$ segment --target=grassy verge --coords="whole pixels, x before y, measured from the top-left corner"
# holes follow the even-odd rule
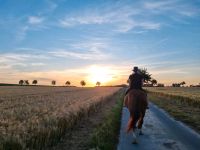
[[[116,149],[116,148],[118,141],[119,132],[120,128],[121,112],[123,104],[123,99],[122,101],[123,95],[123,94],[121,91],[117,96],[117,102],[116,104],[110,112],[106,115],[105,120],[102,124],[101,124],[95,129],[93,135],[92,133],[90,145],[91,149],[98,150],[112,150]]]
[[[181,121],[187,124],[198,132],[200,133],[200,110],[199,105],[195,105],[191,103],[188,103],[188,101],[183,100],[179,97],[175,97],[163,94],[154,93],[150,92],[148,95],[150,101],[167,111],[168,113],[176,119]],[[191,104],[193,105],[190,105]]]

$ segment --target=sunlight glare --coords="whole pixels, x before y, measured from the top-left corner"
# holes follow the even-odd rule
[[[101,82],[101,84],[106,84],[104,83],[108,82],[112,80],[112,71],[108,68],[106,67],[92,66],[88,69],[89,77],[88,75],[88,79],[91,83],[96,84],[97,81]]]

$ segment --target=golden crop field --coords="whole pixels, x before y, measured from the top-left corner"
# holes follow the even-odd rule
[[[18,87],[0,87],[0,143],[0,149],[7,149],[15,147],[15,149],[41,149],[52,144],[57,142],[67,130],[71,128],[83,115],[90,113],[91,110],[96,109],[99,104],[106,100],[106,98],[116,92],[121,88],[115,87],[105,87],[87,88],[65,87],[28,87],[22,86],[23,87],[16,86]]]
[[[171,95],[180,96],[186,97],[189,98],[196,100],[199,100],[200,102],[200,88],[198,87],[150,87],[146,88],[146,89],[153,92],[158,92]]]
[[[167,112],[177,120],[181,121],[190,126],[198,132],[200,132],[200,88],[198,87],[148,87],[147,90],[149,91],[148,96],[149,101],[150,101],[166,111]]]

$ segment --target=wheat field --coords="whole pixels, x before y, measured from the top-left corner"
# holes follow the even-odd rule
[[[112,95],[121,88],[115,87],[105,87],[87,88],[65,87],[27,87],[23,86],[21,87],[17,86],[15,87],[0,87],[0,111],[1,109],[0,118],[0,149],[7,149],[15,147],[15,149],[42,149],[52,145],[59,141],[62,136],[83,116],[88,115],[91,111],[95,111],[99,104],[103,103],[106,99],[108,97]]]
[[[161,93],[166,94],[177,96],[181,96],[186,97],[193,99],[198,100],[200,101],[200,88],[198,87],[150,87],[146,88],[146,89],[152,92],[157,92]]]
[[[159,96],[159,95],[168,97],[173,100],[177,100],[181,103],[187,103],[188,105],[200,108],[200,88],[198,87],[147,87],[149,88],[144,88],[148,91],[154,94],[155,95]]]

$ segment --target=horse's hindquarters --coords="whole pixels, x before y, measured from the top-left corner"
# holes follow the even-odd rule
[[[138,123],[138,128],[141,128],[143,123],[143,120],[147,106],[147,98],[146,93],[140,90],[131,90],[125,98],[125,106],[128,107],[130,113],[130,117],[128,125],[128,127],[127,131],[130,131],[131,129],[136,127],[137,121]]]

